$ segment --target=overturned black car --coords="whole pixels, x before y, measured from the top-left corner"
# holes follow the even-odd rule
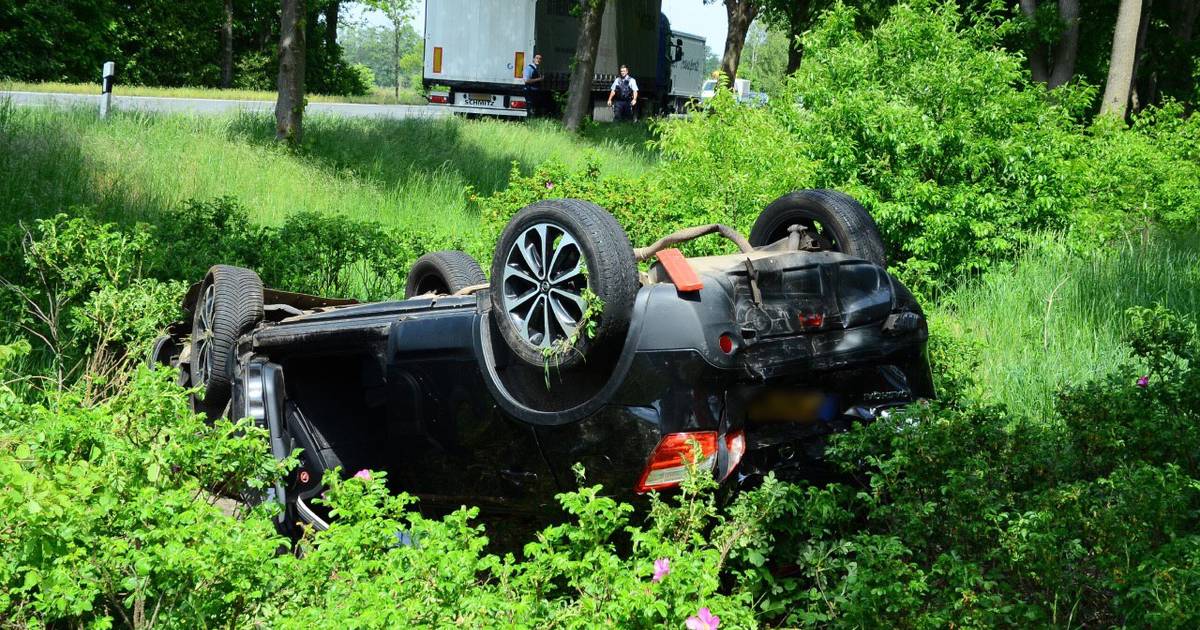
[[[548,200],[529,205],[513,217],[497,242],[489,282],[478,263],[462,252],[436,252],[420,258],[409,274],[405,300],[365,304],[265,289],[255,272],[217,264],[185,297],[186,320],[173,325],[156,345],[152,362],[179,366],[183,384],[205,388],[195,407],[211,416],[250,417],[270,431],[272,453],[280,459],[300,447],[302,465],[268,494],[284,506],[280,525],[294,532],[300,523],[327,528],[327,515],[314,502],[325,470],[387,469],[389,485],[419,497],[424,508],[476,505],[493,514],[538,514],[553,510],[555,494],[573,485],[572,464],[583,463],[591,480],[625,497],[678,485],[694,442],[703,450],[702,464],[729,486],[749,484],[771,471],[784,478],[808,475],[820,459],[824,437],[934,393],[924,349],[928,334],[924,315],[908,290],[886,272],[882,243],[873,220],[854,199],[836,191],[808,190],[787,194],[763,210],[748,239],[722,225],[709,225],[678,232],[637,250],[612,216],[597,205],[577,200]],[[734,242],[737,254],[686,258],[672,245],[715,232]]]

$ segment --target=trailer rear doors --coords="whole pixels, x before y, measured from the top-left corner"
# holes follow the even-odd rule
[[[521,92],[523,69],[533,59],[536,0],[433,0],[426,3],[426,23],[423,79],[426,87],[445,86],[450,90],[431,90],[430,102],[454,105],[467,111],[524,114],[524,99],[509,97]]]

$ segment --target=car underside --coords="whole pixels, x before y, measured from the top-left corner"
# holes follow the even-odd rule
[[[576,487],[572,466],[582,463],[589,481],[624,499],[676,486],[685,475],[684,457],[697,454],[701,465],[732,489],[753,484],[770,472],[785,478],[819,478],[825,437],[934,394],[924,347],[928,334],[923,314],[910,293],[884,269],[882,256],[855,244],[855,224],[819,210],[832,191],[801,191],[787,212],[763,212],[782,224],[746,239],[721,225],[678,232],[649,247],[633,250],[623,232],[595,230],[611,217],[595,206],[540,202],[517,214],[497,244],[490,284],[466,254],[435,257],[427,275],[414,266],[407,299],[369,305],[262,289],[252,271],[218,266],[184,298],[189,320],[174,325],[157,347],[153,360],[179,366],[184,384],[206,386],[195,406],[212,416],[250,417],[270,431],[272,453],[281,459],[299,447],[301,465],[268,494],[284,505],[281,527],[328,526],[319,501],[325,471],[385,470],[390,488],[419,497],[421,507],[436,510],[476,504],[489,514],[538,516],[555,512],[554,494]],[[686,258],[670,245],[718,231],[739,246],[736,254]]]

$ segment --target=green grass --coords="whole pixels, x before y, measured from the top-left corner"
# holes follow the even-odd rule
[[[998,271],[942,297],[930,315],[946,331],[965,334],[979,341],[981,363],[977,372],[982,398],[1007,405],[1016,411],[1043,418],[1052,413],[1055,392],[1065,386],[1078,384],[1109,372],[1128,355],[1121,340],[1126,328],[1124,310],[1133,305],[1149,306],[1157,301],[1200,320],[1200,238],[1172,239],[1160,238],[1114,243],[1110,250],[1082,254],[1069,252],[1061,239],[1048,236],[1042,245],[1029,252],[1010,268]],[[1131,382],[1139,375],[1129,374]]]
[[[305,118],[305,146],[299,153],[287,150],[273,142],[273,119],[261,114],[214,117],[120,113],[101,123],[91,109],[21,108],[0,103],[0,210],[7,219],[32,218],[87,205],[105,218],[153,221],[156,213],[188,199],[208,199],[229,195],[237,198],[263,224],[279,224],[290,214],[305,210],[335,213],[386,224],[424,226],[435,231],[463,233],[477,228],[477,214],[470,201],[471,193],[487,194],[506,186],[514,162],[526,173],[551,157],[578,168],[592,155],[606,173],[636,174],[651,168],[657,158],[645,148],[645,127],[622,128],[613,138],[604,138],[602,129],[580,136],[567,134],[553,121],[513,122],[489,120],[395,120],[310,116]]]
[[[162,87],[123,85],[118,83],[114,89],[114,96],[141,96],[183,98],[276,101],[277,92],[273,91],[192,87]],[[423,105],[428,103],[421,94],[411,90],[401,90],[398,99],[394,89],[375,87],[369,95],[355,96],[307,94],[309,102],[323,102],[377,104],[402,104]],[[100,94],[101,84],[48,82],[30,83],[11,81],[0,81],[0,91],[15,91],[76,94]]]

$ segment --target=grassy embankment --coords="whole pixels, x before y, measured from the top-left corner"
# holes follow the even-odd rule
[[[124,85],[118,83],[114,90],[114,95],[204,99],[245,100],[275,101],[276,91],[190,87],[164,87]],[[394,89],[375,87],[369,95],[357,96],[310,94],[306,97],[312,102],[375,104],[400,104],[423,105],[428,103],[421,94],[411,90],[402,90],[397,98]],[[14,91],[77,94],[100,94],[101,85],[91,83],[80,83],[0,81],[0,91]]]
[[[1128,328],[1124,310],[1134,305],[1149,306],[1157,302],[1200,320],[1200,238],[1178,239],[1159,238],[1115,244],[1111,250],[1072,255],[1059,238],[1048,235],[1043,243],[1003,269],[966,284],[939,299],[930,312],[943,334],[962,334],[976,342],[979,364],[976,372],[979,388],[975,395],[987,402],[1003,403],[1016,411],[1044,418],[1052,414],[1055,392],[1066,386],[1078,385],[1111,371],[1129,352],[1121,341]],[[1130,374],[1131,383],[1139,375]]]
[[[349,119],[315,115],[305,118],[305,149],[299,153],[281,149],[272,141],[273,121],[266,115],[203,117],[120,114],[101,124],[92,111],[10,107],[0,104],[0,191],[0,215],[10,220],[45,216],[81,206],[92,208],[103,218],[153,221],[155,213],[187,200],[234,196],[263,224],[277,224],[292,213],[306,210],[333,213],[394,225],[424,225],[439,231],[472,231],[478,221],[468,202],[472,191],[483,195],[507,186],[513,162],[526,171],[552,157],[580,167],[591,155],[605,172],[632,174],[650,168],[657,158],[644,147],[644,128],[623,129],[619,138],[573,137],[548,120],[527,124],[497,121]]]

